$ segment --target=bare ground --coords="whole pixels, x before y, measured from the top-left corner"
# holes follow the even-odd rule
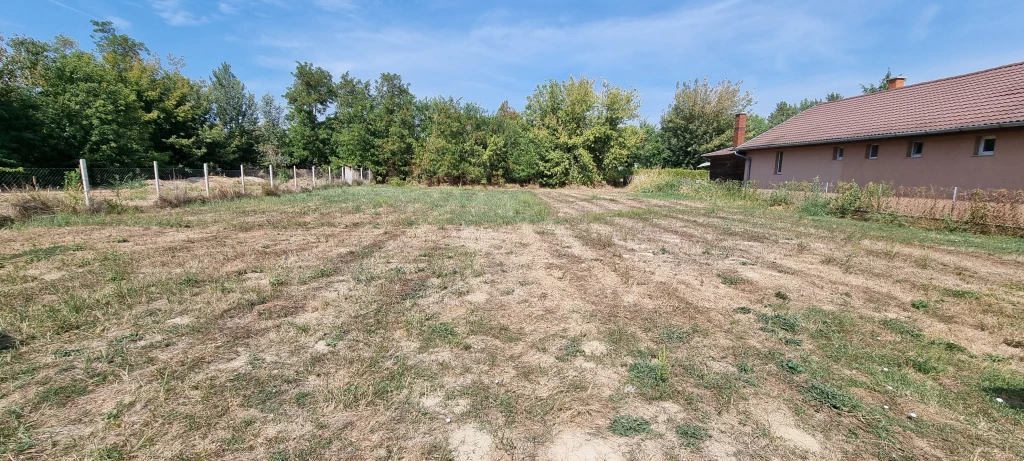
[[[1021,377],[1024,354],[1004,341],[1023,336],[1024,260],[1016,256],[909,243],[853,232],[840,232],[767,213],[732,211],[705,203],[637,197],[618,190],[535,190],[556,216],[545,223],[501,226],[407,225],[400,213],[315,211],[303,217],[272,210],[239,220],[197,220],[195,227],[41,227],[3,231],[4,330],[25,344],[0,356],[0,409],[10,414],[1,447],[17,458],[340,459],[1018,459],[1024,446],[1021,410],[991,401],[1001,391],[1014,406],[1015,390],[982,391],[982,373]],[[629,438],[609,432],[611,419],[625,413],[650,420],[650,433]],[[861,406],[857,409],[836,408],[807,390],[822,381],[843,390]],[[667,379],[654,385],[634,376],[635,363],[666,363]],[[678,425],[703,426],[710,437],[695,443],[676,434]],[[15,255],[54,245],[71,249],[43,259]],[[966,351],[936,356],[935,339],[962,346]],[[794,328],[775,325],[772,314],[798,319]],[[931,301],[927,310],[910,307],[916,299]],[[790,373],[786,361],[807,369]]]

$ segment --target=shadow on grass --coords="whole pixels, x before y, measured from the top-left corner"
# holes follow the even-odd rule
[[[1001,398],[1006,406],[1014,410],[1020,411],[1024,411],[1024,387],[1019,388],[997,387],[984,387],[982,390],[994,398]]]

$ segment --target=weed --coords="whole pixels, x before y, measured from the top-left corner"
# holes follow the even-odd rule
[[[660,331],[659,338],[666,343],[689,343],[693,338],[696,332],[696,328],[694,327],[687,329],[682,328],[678,326],[668,326]]]
[[[941,348],[948,352],[955,353],[965,354],[969,354],[968,349],[961,345],[947,340],[941,339],[936,339],[929,341],[929,345],[930,344]]]
[[[750,307],[742,306],[734,309],[733,312],[739,314],[751,314],[753,311]]]
[[[734,286],[739,284],[743,282],[743,279],[737,276],[733,276],[721,273],[717,274],[720,279],[722,283],[728,286]]]
[[[812,400],[821,403],[826,404],[835,409],[844,412],[849,412],[860,409],[862,405],[856,398],[841,389],[820,381],[815,381],[811,385],[804,389],[804,394]]]
[[[681,424],[676,426],[675,433],[678,439],[687,447],[691,449],[695,449],[699,447],[701,443],[712,438],[709,432],[704,426]]]
[[[790,300],[790,296],[785,292],[780,290],[781,291],[776,291],[774,295],[777,299],[784,301],[788,301]]]
[[[799,314],[759,314],[758,317],[759,321],[766,326],[772,328],[777,328],[783,331],[793,334],[799,333],[801,326],[801,320]]]
[[[650,434],[652,431],[651,423],[646,418],[629,415],[619,415],[613,419],[609,427],[610,433],[624,437],[631,437],[639,435]]]
[[[808,370],[805,366],[794,360],[787,360],[779,363],[780,367],[787,372],[793,374],[803,374]]]
[[[653,400],[661,400],[670,397],[673,393],[672,387],[669,383],[670,366],[668,361],[666,348],[662,348],[659,352],[656,360],[643,360],[635,362],[629,367],[629,375],[630,381],[642,395]]]
[[[62,407],[75,398],[83,396],[88,392],[88,387],[83,382],[72,382],[67,384],[47,386],[41,389],[36,393],[35,399],[38,403]]]
[[[933,374],[942,372],[945,369],[939,365],[932,357],[915,357],[910,359],[910,363],[912,368],[922,374]]]
[[[928,300],[916,299],[911,302],[912,309],[921,310],[926,310],[931,308],[931,304]]]
[[[912,339],[919,339],[923,338],[923,333],[916,328],[898,319],[885,319],[881,321],[882,326],[891,331],[902,336]]]
[[[563,347],[563,354],[557,357],[558,360],[565,361],[584,354],[582,347],[582,343],[580,337],[570,337]]]
[[[803,345],[803,340],[798,338],[787,337],[783,339],[783,343],[788,346],[794,346],[798,347]]]
[[[946,288],[942,290],[943,295],[948,296],[959,299],[968,299],[975,300],[980,298],[982,296],[980,294],[974,291],[959,289],[952,289]]]
[[[747,375],[752,374],[754,371],[753,367],[746,361],[742,361],[737,363],[736,367],[738,372],[742,374]]]

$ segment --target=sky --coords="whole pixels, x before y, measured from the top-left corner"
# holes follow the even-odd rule
[[[399,73],[417,96],[453,96],[495,110],[506,99],[519,110],[539,83],[582,75],[640,91],[642,116],[654,124],[671,104],[677,83],[698,79],[739,81],[758,100],[751,112],[767,116],[778,101],[796,102],[804,98],[821,98],[833,91],[849,96],[860,94],[860,84],[878,82],[888,69],[907,78],[907,85],[1024,60],[1024,42],[1019,35],[1024,9],[1023,1],[955,1],[737,0],[717,1],[525,0],[520,2],[356,0],[0,0],[0,35],[24,35],[47,40],[61,33],[92,50],[90,19],[108,20],[161,56],[173,55],[185,58],[187,76],[207,78],[218,64],[227,61],[252,93],[281,96],[291,82],[296,61],[312,62],[337,76],[347,71],[361,79],[373,79],[383,72]]]

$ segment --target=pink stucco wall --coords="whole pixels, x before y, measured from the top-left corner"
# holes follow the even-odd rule
[[[918,187],[922,186],[957,187],[964,189],[1024,189],[1024,128],[908,138],[897,138],[859,142],[748,151],[752,161],[748,178],[757,181],[764,187],[785,181],[813,181],[816,176],[822,182],[855,181],[859,184],[870,182],[890,182],[897,186]],[[993,156],[976,156],[978,138],[983,136],[996,136],[996,150]],[[921,158],[907,158],[910,142],[923,141],[924,147]],[[879,144],[879,154],[877,159],[870,160],[865,157],[868,144]],[[784,154],[782,174],[774,174],[776,154],[780,149]],[[842,161],[833,160],[834,147],[844,147],[845,155]]]

